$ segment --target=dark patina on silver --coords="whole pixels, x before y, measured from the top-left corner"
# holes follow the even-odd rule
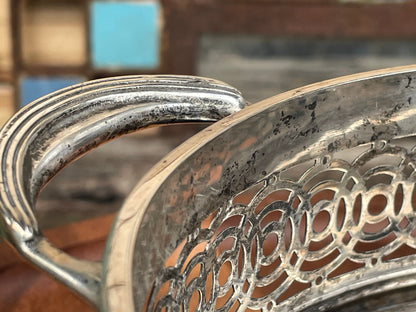
[[[416,282],[415,132],[416,66],[409,66],[344,77],[294,90],[246,107],[241,95],[232,88],[217,82],[187,77],[129,77],[92,82],[64,90],[42,99],[17,114],[2,130],[0,141],[2,186],[0,196],[4,236],[27,258],[87,298],[101,311],[216,311],[244,311],[248,309],[260,311],[323,311],[357,309],[349,305],[355,302],[384,302],[384,311],[400,309],[411,311],[415,301],[405,302]],[[194,136],[166,157],[141,180],[123,205],[110,235],[103,264],[83,263],[56,250],[41,237],[32,213],[36,196],[43,185],[62,167],[91,148],[117,136],[151,124],[222,119]],[[398,292],[404,294],[387,303],[374,296]]]

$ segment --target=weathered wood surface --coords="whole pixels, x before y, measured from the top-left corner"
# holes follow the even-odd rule
[[[87,61],[87,39],[86,41],[87,31],[84,8],[83,5],[77,2],[62,2],[58,4],[51,5],[51,3],[24,1],[22,6],[21,19],[22,25],[21,34],[22,54],[24,63],[30,65],[57,66],[83,66]]]
[[[328,39],[320,38],[290,38],[256,35],[210,35],[202,36],[199,47],[199,57],[197,65],[197,71],[199,75],[215,78],[227,82],[243,92],[246,99],[252,102],[256,102],[271,96],[296,88],[338,77],[372,70],[413,64],[416,60],[416,44],[408,41],[388,40]]]
[[[9,0],[0,0],[0,62],[0,81],[8,81],[11,77],[11,73],[13,65],[12,48],[11,32],[10,25],[10,13],[8,9],[10,4]]]
[[[321,38],[336,39],[359,38],[364,40],[370,38],[410,40],[416,36],[416,20],[414,16],[416,1],[412,0],[401,3],[390,2],[375,5],[350,3],[343,3],[338,0],[319,0],[315,1],[295,0],[262,0],[258,1],[242,0],[161,0],[164,7],[165,26],[168,31],[164,43],[164,70],[170,73],[184,73],[191,74],[196,72],[198,57],[196,52],[202,34],[248,34],[289,38]]]
[[[24,261],[7,245],[3,241],[0,245],[0,311],[17,312],[46,312],[59,311],[63,312],[78,311],[94,311],[89,305],[65,287],[60,284],[44,273],[39,271]],[[115,214],[112,214],[90,220],[80,222],[45,231],[45,236],[58,247],[64,250],[68,253],[76,257],[92,260],[100,260],[105,246],[105,241],[113,219]]]
[[[10,85],[6,84],[0,84],[0,127],[5,122],[13,115],[14,111],[14,101],[13,103],[14,93],[13,89]]]

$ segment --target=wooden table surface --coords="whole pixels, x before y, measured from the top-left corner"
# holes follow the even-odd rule
[[[62,285],[44,273],[38,270],[22,259],[4,241],[0,245],[0,311],[18,312],[79,311],[94,311],[88,304]],[[105,246],[105,241],[115,214],[108,215],[59,227],[54,229],[45,231],[45,236],[55,245],[73,256],[90,260],[100,260],[102,256]]]

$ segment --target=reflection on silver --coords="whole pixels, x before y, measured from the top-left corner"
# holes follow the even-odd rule
[[[385,306],[384,310],[412,309],[414,298],[407,302],[410,287],[416,286],[416,172],[416,125],[414,121],[416,65],[350,76],[301,88],[240,109],[246,104],[237,91],[218,82],[186,77],[127,77],[88,83],[56,93],[40,100],[16,115],[2,130],[0,145],[2,231],[7,239],[28,259],[80,293],[102,311],[247,311],[318,311],[350,309],[349,305],[371,299],[372,307]],[[216,120],[233,113],[195,135],[158,164],[141,180],[125,202],[114,224],[103,261],[104,265],[80,262],[56,250],[41,237],[32,210],[38,191],[62,167],[86,151],[112,138],[150,124],[196,120]],[[390,301],[386,304],[385,297],[391,293]]]
[[[96,306],[100,305],[101,278],[102,270],[101,264],[77,260],[56,249],[41,236],[33,211],[36,197],[43,186],[61,169],[70,162],[100,144],[127,133],[156,124],[180,123],[197,121],[212,122],[241,109],[246,104],[237,90],[218,81],[195,77],[177,76],[131,76],[98,80],[69,87],[37,100],[20,111],[4,126],[0,134],[0,180],[2,184],[0,191],[1,231],[9,242],[26,258],[85,297]]]

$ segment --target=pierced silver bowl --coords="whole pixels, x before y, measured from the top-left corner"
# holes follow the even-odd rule
[[[0,201],[2,234],[24,257],[82,295],[101,311],[392,311],[400,308],[404,311],[415,311],[413,288],[416,283],[416,240],[415,141],[416,65],[343,77],[294,90],[248,106],[236,90],[220,82],[199,78],[174,76],[117,78],[95,81],[64,89],[34,102],[17,113],[3,128],[0,134]],[[87,151],[122,134],[153,124],[194,121],[216,121],[168,155],[143,178],[126,200],[113,226],[102,263],[93,263],[75,259],[57,250],[42,237],[33,214],[36,198],[40,190],[60,169]]]

